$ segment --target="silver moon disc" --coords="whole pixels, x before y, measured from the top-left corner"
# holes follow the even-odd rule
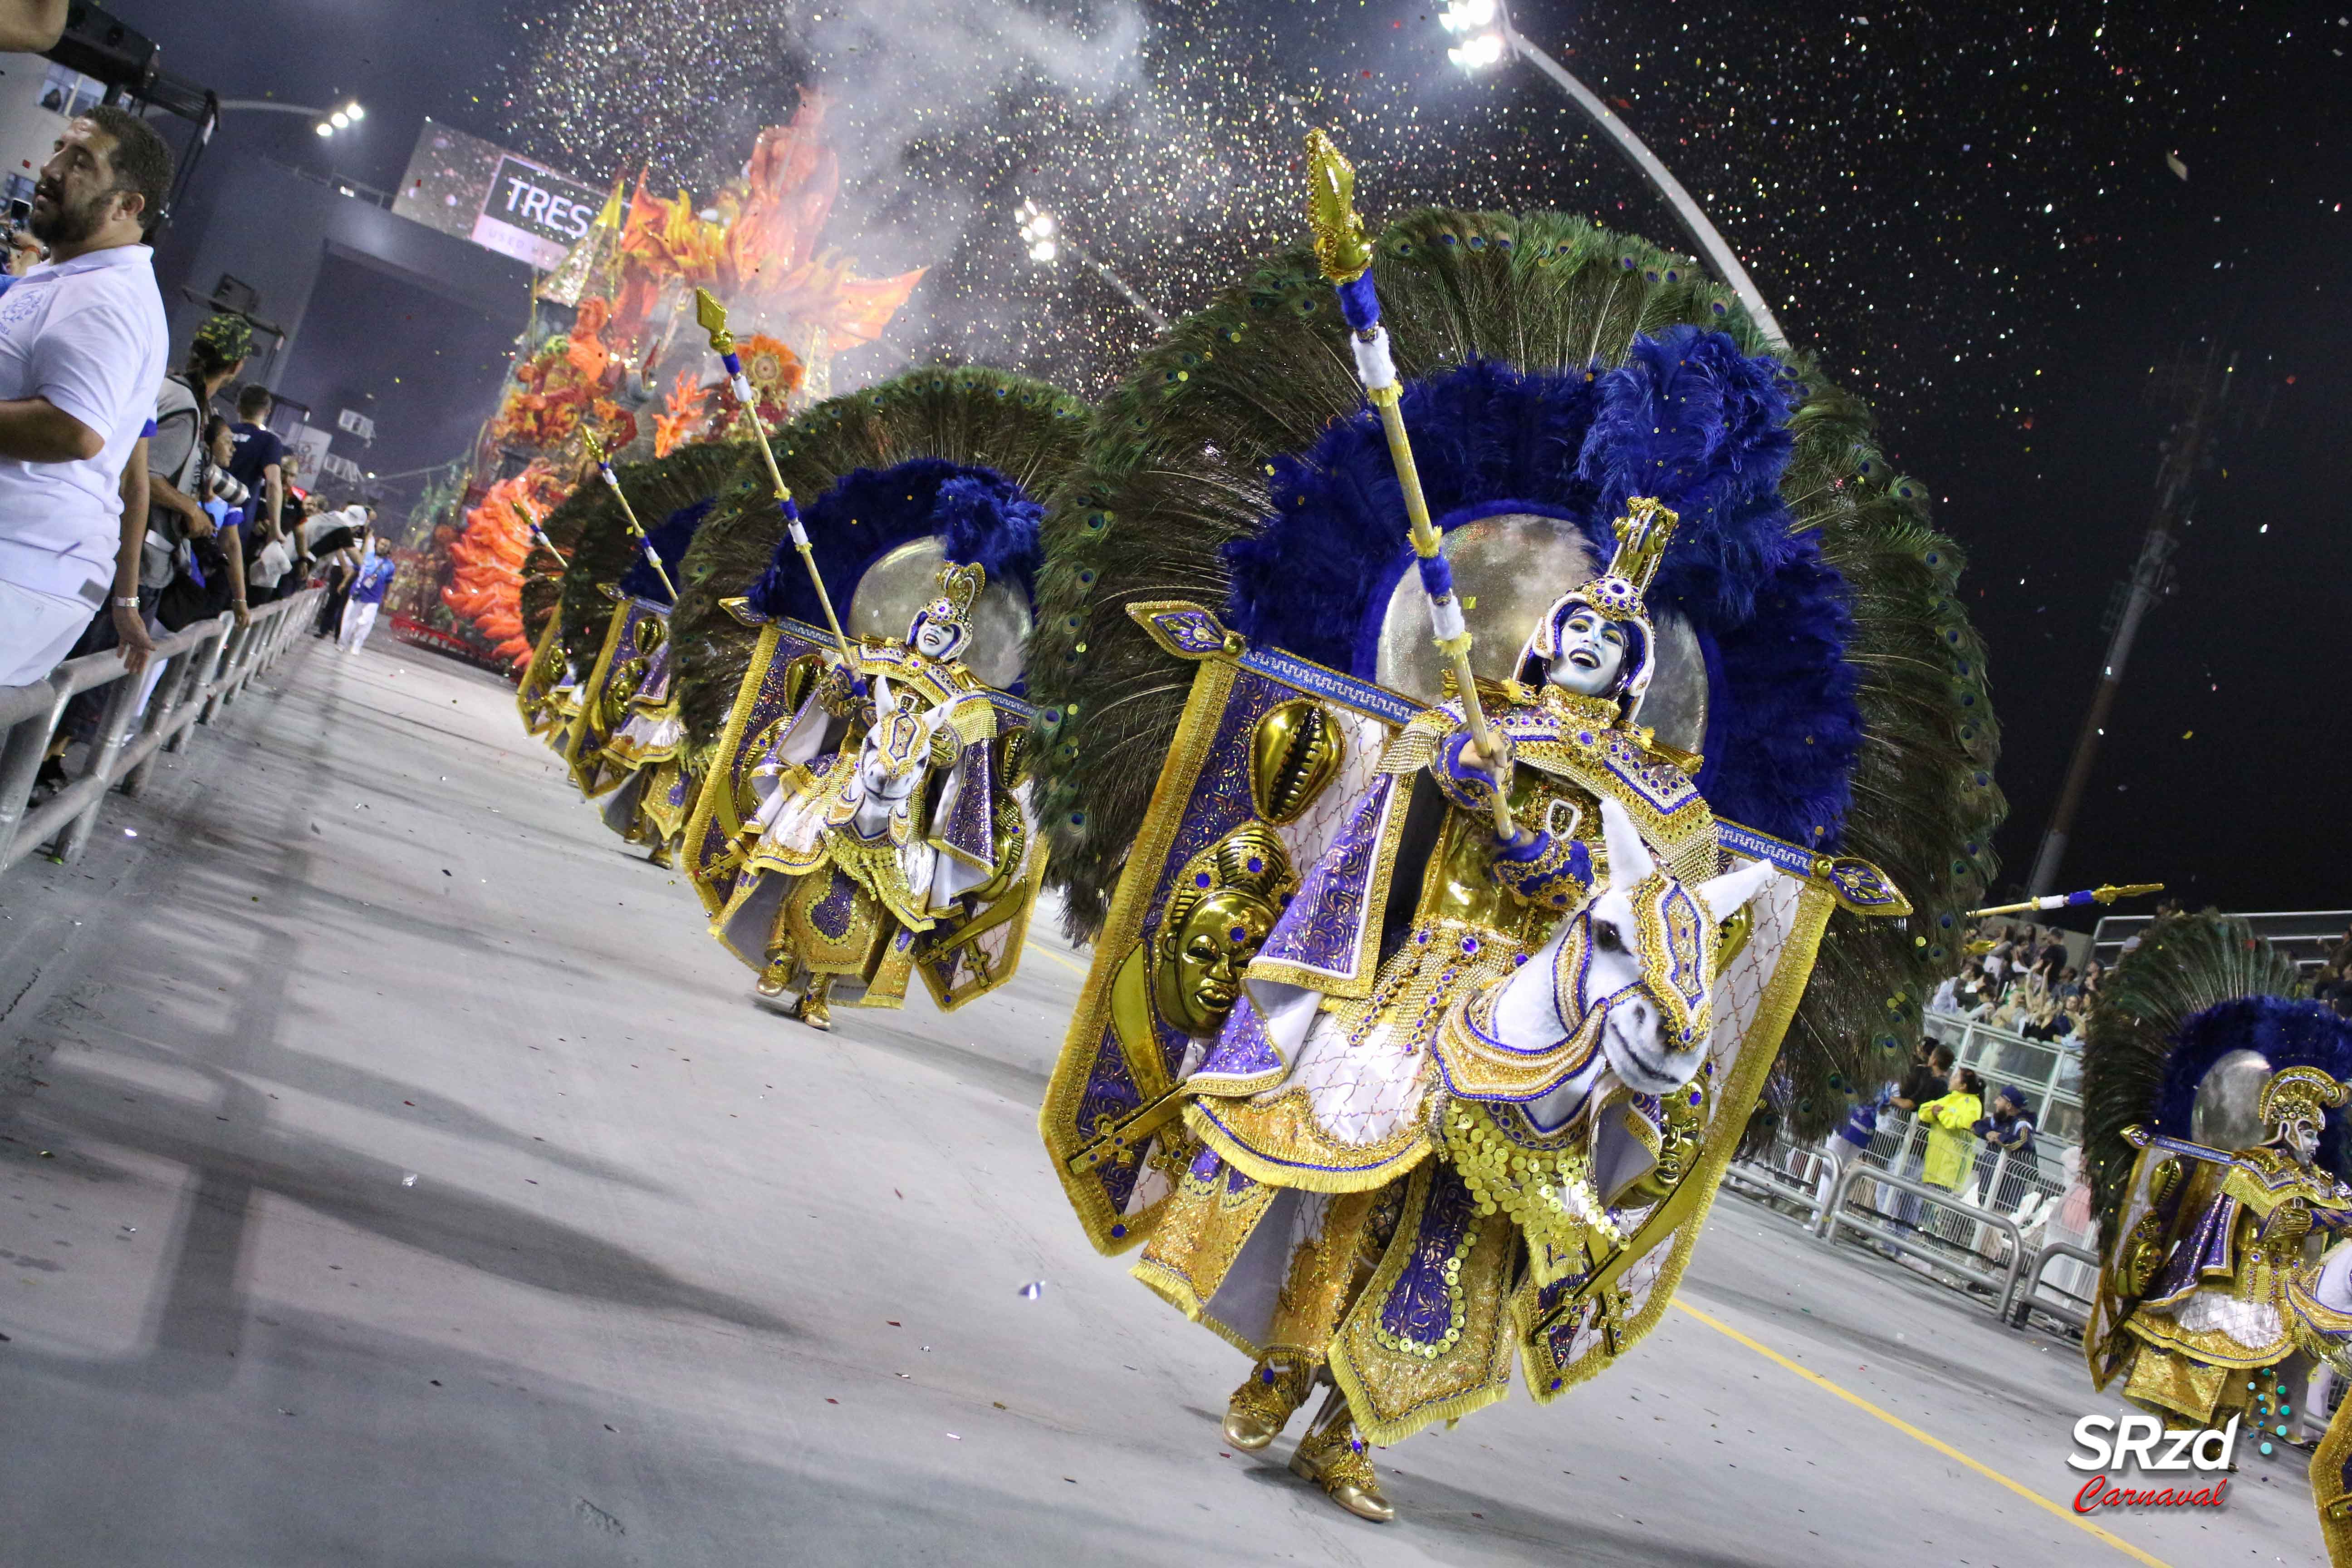
[[[1594,577],[1599,570],[1581,532],[1560,520],[1515,512],[1477,520],[1446,531],[1443,545],[1474,641],[1472,668],[1482,679],[1507,679],[1536,623],[1560,594]],[[1670,611],[1655,616],[1659,655],[1639,721],[1670,746],[1695,753],[1703,750],[1708,705],[1705,662],[1695,633],[1683,616]],[[1385,687],[1433,704],[1441,689],[1442,663],[1435,650],[1417,574],[1408,568],[1392,591],[1379,636],[1375,679]]]
[[[943,543],[936,535],[911,540],[892,548],[867,568],[854,592],[845,622],[849,635],[904,640],[916,613],[938,595],[937,575],[945,559]],[[1032,619],[1023,595],[1010,585],[991,580],[982,590],[972,615],[972,637],[962,660],[976,678],[992,686],[1006,688],[1021,679],[1024,647]]]
[[[2255,1050],[2242,1048],[2223,1053],[2200,1079],[2192,1105],[2190,1140],[2225,1152],[2249,1148],[2263,1142],[2269,1131],[2262,1125],[2256,1110],[2260,1094],[2273,1069],[2267,1059]]]

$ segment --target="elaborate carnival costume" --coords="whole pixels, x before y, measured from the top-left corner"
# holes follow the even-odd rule
[[[556,604],[555,646],[564,669],[583,672],[566,700],[560,686],[549,697],[570,709],[569,721],[551,742],[564,758],[575,784],[590,799],[613,792],[631,776],[629,770],[614,766],[604,751],[635,712],[632,704],[667,639],[671,606],[666,583],[678,583],[687,549],[714,500],[747,456],[740,445],[714,442],[682,448],[667,458],[619,465],[609,486],[592,469],[572,494],[548,515],[544,531],[570,552]],[[642,518],[652,532],[640,540],[632,518]],[[653,571],[648,555],[661,556],[662,571]],[[623,580],[644,592],[624,591]]]
[[[589,791],[592,796],[609,789],[603,815],[607,825],[629,842],[649,844],[654,863],[667,866],[692,805],[692,780],[683,766],[684,727],[671,691],[671,645],[667,635],[675,576],[681,571],[685,551],[714,502],[704,499],[673,513],[646,536],[647,552],[664,563],[660,573],[642,554],[616,585],[615,620],[629,623],[619,630],[614,656],[632,661],[610,668],[601,699],[608,709],[625,707],[626,716],[609,731]]]
[[[2352,1141],[2344,1110],[2352,1095],[2352,1026],[2319,1002],[2294,999],[2296,966],[2238,919],[2210,913],[2158,919],[2103,987],[2084,1042],[2085,1145],[2100,1214],[2102,1268],[2084,1348],[2094,1383],[2178,1426],[2219,1427],[2237,1417],[2259,1435],[2284,1436],[2292,1398],[2279,1368],[2299,1350],[2352,1374],[2352,1247],[2338,1242],[2322,1259],[2311,1257],[2322,1234],[2352,1232],[2352,1187],[2342,1179]],[[2352,1404],[2331,1419],[2310,1469],[2331,1562],[2352,1568]]]
[[[690,580],[751,590],[724,599],[688,587],[681,603],[680,711],[709,760],[686,837],[686,865],[712,917],[712,933],[759,973],[763,995],[794,994],[793,1016],[824,1028],[834,1003],[897,1007],[916,972],[945,1009],[1001,985],[1013,973],[1045,859],[1021,805],[1033,711],[1018,693],[1044,493],[1066,466],[1082,424],[1082,405],[1036,383],[979,370],[930,370],[818,405],[778,432],[773,446],[782,478],[809,503],[803,535],[829,593],[846,605],[847,658],[819,619],[822,609],[774,503],[750,488],[726,503],[687,556]]]
[[[1228,1406],[1225,1437],[1246,1448],[1271,1442],[1319,1381],[1334,1385],[1291,1464],[1361,1516],[1389,1517],[1366,1451],[1504,1397],[1515,1357],[1538,1402],[1601,1370],[1663,1315],[1717,1181],[1762,1100],[1811,1131],[1844,1112],[1844,1085],[1892,1064],[1984,868],[1991,736],[1973,638],[1949,590],[1958,563],[1919,517],[1916,486],[1883,483],[1862,410],[1795,358],[1773,359],[1735,303],[1669,258],[1561,215],[1415,214],[1365,246],[1334,311],[1310,254],[1285,254],[1164,339],[1110,402],[1048,532],[1054,555],[1030,658],[1043,710],[1040,805],[1075,922],[1097,952],[1040,1121],[1067,1193],[1099,1249],[1145,1248],[1136,1276],[1255,1362]],[[1427,595],[1449,660],[1476,637],[1478,715],[1429,652]],[[1369,412],[1335,368],[1354,358],[1372,395]]]

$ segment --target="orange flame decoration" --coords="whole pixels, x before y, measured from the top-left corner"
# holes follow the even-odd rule
[[[541,552],[534,562],[528,518],[519,500],[542,517],[564,498],[569,487],[552,469],[535,462],[520,475],[491,484],[480,500],[465,513],[465,528],[447,547],[453,568],[450,583],[442,591],[443,601],[454,614],[473,623],[495,645],[493,652],[520,666],[529,662],[532,650],[523,625],[520,595],[526,572],[553,574],[554,563]]]
[[[640,172],[617,238],[619,284],[613,297],[584,297],[569,334],[547,344],[519,366],[489,432],[495,445],[541,452],[563,447],[591,420],[607,431],[616,450],[636,433],[634,420],[621,406],[627,366],[639,364],[649,380],[693,334],[679,337],[677,323],[686,290],[705,286],[729,302],[741,333],[743,361],[761,390],[761,414],[772,426],[783,422],[809,373],[802,353],[819,361],[877,339],[925,275],[923,268],[879,279],[856,275],[855,259],[821,243],[841,184],[838,158],[823,142],[827,101],[811,93],[788,123],[761,132],[743,176],[701,205],[683,189],[668,199],[649,193]],[[704,385],[698,369],[679,375],[652,416],[657,456],[732,423],[731,398],[721,384]],[[668,328],[654,330],[668,300]]]
[[[500,445],[541,448],[556,445],[572,436],[590,413],[609,421],[607,395],[617,387],[623,376],[623,363],[604,340],[611,321],[612,302],[600,298],[584,299],[568,336],[549,341],[540,351],[515,369],[514,383],[491,426],[491,438]]]

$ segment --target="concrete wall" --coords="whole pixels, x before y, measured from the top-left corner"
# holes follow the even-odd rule
[[[323,263],[330,253],[345,257],[520,328],[528,313],[532,271],[527,265],[434,230],[259,158],[237,153],[215,140],[175,221],[158,247],[157,268],[173,331],[173,362],[176,363],[209,310],[182,294],[184,288],[208,298],[225,272],[259,290],[258,314],[289,333],[259,377],[272,382],[288,366]]]

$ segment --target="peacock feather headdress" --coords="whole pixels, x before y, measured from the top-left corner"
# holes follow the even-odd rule
[[[1720,816],[1817,848],[1864,857],[1886,870],[1920,911],[1906,923],[1835,918],[1786,1047],[1772,1100],[1809,1131],[1841,1115],[1848,1091],[1898,1068],[1933,982],[1957,963],[1959,921],[1991,878],[1990,836],[2004,809],[1990,775],[1997,747],[1979,644],[1955,595],[1961,557],[1927,522],[1924,486],[1891,474],[1873,446],[1870,410],[1801,353],[1773,353],[1735,299],[1685,259],[1562,213],[1493,214],[1438,209],[1409,214],[1369,239],[1370,263],[1404,388],[1402,405],[1433,518],[1449,534],[1517,520],[1579,543],[1591,576],[1617,545],[1611,528],[1633,497],[1654,497],[1682,518],[1645,596],[1651,613],[1680,621],[1706,699],[1699,785]],[[1047,521],[1048,558],[1029,656],[1031,691],[1045,708],[1037,797],[1076,935],[1097,927],[1175,729],[1191,678],[1127,617],[1129,603],[1187,597],[1216,607],[1235,631],[1365,678],[1376,678],[1384,610],[1411,558],[1385,444],[1361,401],[1343,320],[1312,250],[1278,253],[1159,341],[1104,403],[1081,463]],[[1467,606],[1482,647],[1521,649],[1533,620],[1484,626]]]
[[[1026,596],[1037,566],[1043,503],[1069,470],[1087,424],[1084,403],[1042,382],[990,369],[932,367],[820,403],[773,434],[775,461],[797,500],[829,592],[847,618],[861,576],[892,551],[921,536],[941,535],[949,559],[980,565],[988,583],[1004,583]],[[758,636],[724,602],[747,597],[755,615],[823,622],[763,474],[723,495],[685,559],[673,623],[674,679],[693,765],[699,767],[725,724]],[[905,634],[904,616],[889,635]]]
[[[560,587],[561,638],[566,656],[583,672],[593,662],[613,610],[604,590],[618,584],[635,569],[642,574],[632,582],[654,589],[644,596],[664,598],[609,487],[592,474],[544,520],[544,531],[571,561]],[[758,460],[739,442],[707,442],[682,447],[665,458],[615,466],[615,473],[640,523],[660,548],[665,538],[683,559],[686,539],[693,536],[701,519],[682,516],[728,489],[732,476],[747,464],[756,470]],[[665,551],[665,565],[675,582],[679,564]],[[526,581],[524,604],[528,626],[532,595]]]
[[[2302,1066],[2338,1081],[2352,1078],[2352,1024],[2316,1001],[2297,998],[2302,987],[2296,964],[2239,917],[2210,911],[2160,917],[2143,931],[2138,946],[2124,955],[2100,988],[2084,1035],[2084,1156],[2103,1231],[2120,1204],[2137,1152],[2124,1131],[2134,1125],[2184,1140],[2195,1137],[2198,1097],[2216,1065],[2236,1051],[2253,1051],[2274,1071]],[[2340,1174],[2352,1174],[2352,1121],[2331,1110],[2320,1162]]]

